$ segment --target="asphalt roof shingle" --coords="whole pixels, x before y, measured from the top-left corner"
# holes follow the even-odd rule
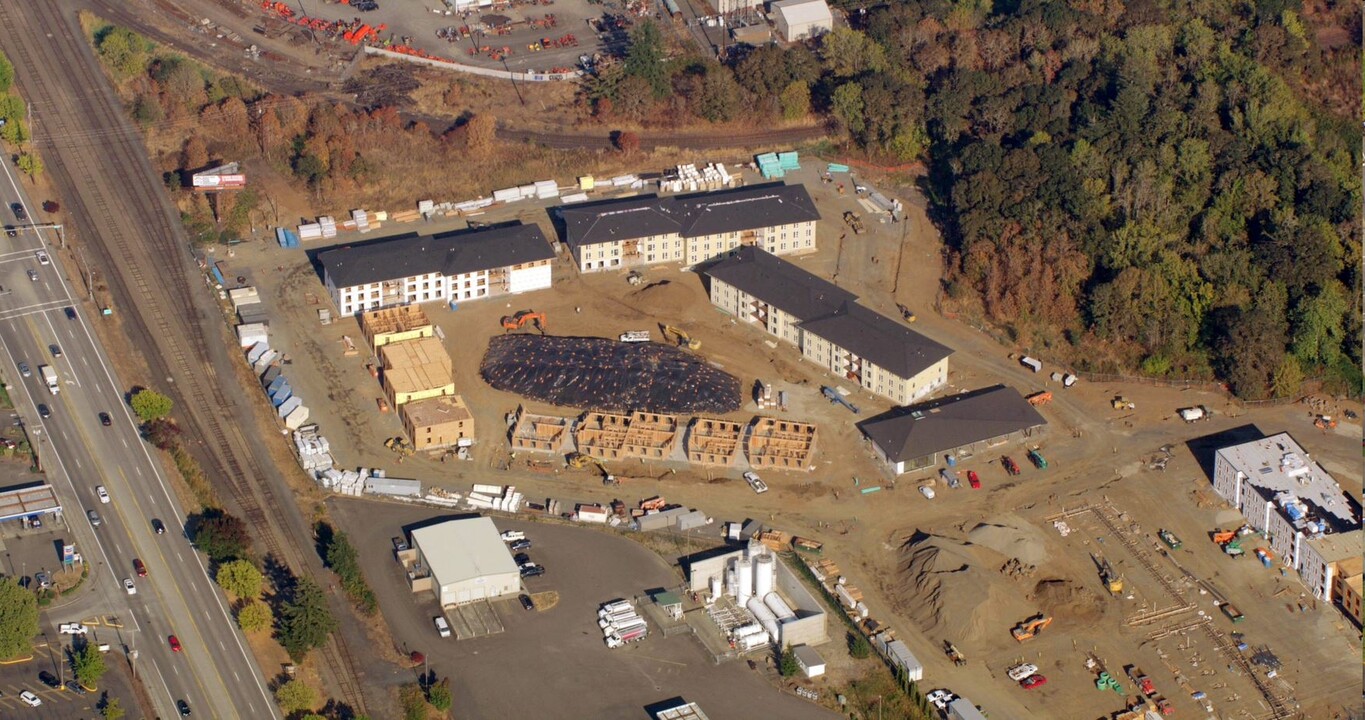
[[[845,305],[856,301],[856,296],[790,262],[785,261],[761,249],[751,246],[742,246],[728,256],[705,270],[704,274],[734,287],[801,320],[825,316],[835,312]]]
[[[555,258],[552,246],[537,225],[517,224],[425,236],[413,233],[362,245],[341,247],[320,252],[317,259],[334,285],[339,288],[398,279],[435,272],[451,276]]]
[[[907,328],[904,324],[859,305],[849,302],[833,314],[804,321],[801,328],[883,368],[903,378],[911,378],[952,354],[951,349]]]
[[[992,439],[1047,424],[1046,420],[1014,388],[998,385],[989,388],[910,406],[858,424],[859,429],[894,463],[945,452],[973,443]]]
[[[565,240],[572,247],[675,233],[683,237],[696,237],[819,220],[820,215],[804,186],[778,182],[692,195],[661,197],[649,195],[560,208],[559,213],[565,224]]]

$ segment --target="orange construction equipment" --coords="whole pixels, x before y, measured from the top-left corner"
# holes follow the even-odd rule
[[[1314,426],[1318,428],[1324,432],[1337,426],[1337,421],[1330,416],[1324,415],[1318,415],[1314,421]]]
[[[1023,621],[1011,629],[1011,633],[1016,641],[1021,642],[1032,638],[1039,632],[1050,625],[1053,620],[1053,617],[1040,613]]]
[[[1031,394],[1026,398],[1029,403],[1034,406],[1039,406],[1049,403],[1053,398],[1052,393],[1048,391],[1041,391]]]
[[[524,310],[516,313],[512,316],[506,316],[501,319],[501,324],[505,331],[519,330],[524,327],[527,323],[531,323],[542,335],[545,334],[546,317],[544,313],[539,313],[532,310]]]
[[[1236,538],[1239,533],[1235,530],[1215,530],[1212,535],[1213,542],[1218,545],[1225,545]]]

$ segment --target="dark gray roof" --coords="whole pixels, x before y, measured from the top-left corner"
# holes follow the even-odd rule
[[[776,182],[734,189],[683,196],[660,197],[652,195],[564,207],[558,211],[565,224],[565,242],[573,247],[672,233],[693,237],[819,220],[820,216],[804,186]]]
[[[822,317],[838,311],[841,307],[856,300],[856,296],[809,272],[768,252],[753,246],[742,246],[725,258],[703,271],[707,276],[724,282],[799,319]]]
[[[516,224],[424,236],[413,233],[362,245],[341,247],[319,253],[318,260],[335,287],[345,287],[397,279],[434,272],[450,276],[551,259],[555,256],[551,244],[536,225]]]
[[[895,463],[949,451],[953,449],[1048,424],[1041,415],[1014,389],[1000,385],[907,407],[886,415],[859,423],[859,429]]]
[[[672,198],[658,198],[656,194],[588,204],[577,204],[559,209],[560,216],[565,224],[566,234],[565,241],[572,247],[672,233],[680,231],[680,224],[672,214]]]
[[[788,185],[779,182],[676,198],[681,217],[682,229],[681,234],[685,237],[696,237],[819,220],[820,216],[811,198],[803,185]]]
[[[801,328],[883,368],[903,378],[911,378],[950,355],[952,350],[908,328],[904,324],[856,304],[849,302],[831,315],[807,320],[801,324]]]

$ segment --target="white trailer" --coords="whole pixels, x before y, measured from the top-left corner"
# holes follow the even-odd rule
[[[1043,365],[1039,360],[1026,356],[1020,360],[1021,365],[1030,368],[1035,373],[1041,372]]]

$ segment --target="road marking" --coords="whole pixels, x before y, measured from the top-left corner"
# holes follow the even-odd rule
[[[83,467],[80,462],[79,459],[73,459],[73,461],[78,469],[83,469]]]
[[[49,310],[58,309],[55,307],[45,307],[43,306],[59,305],[67,302],[63,300],[54,300],[0,312],[0,319],[7,320],[39,314],[43,314]]]
[[[129,445],[127,441],[126,437],[121,437],[121,441],[123,445],[125,448],[129,448]]]

